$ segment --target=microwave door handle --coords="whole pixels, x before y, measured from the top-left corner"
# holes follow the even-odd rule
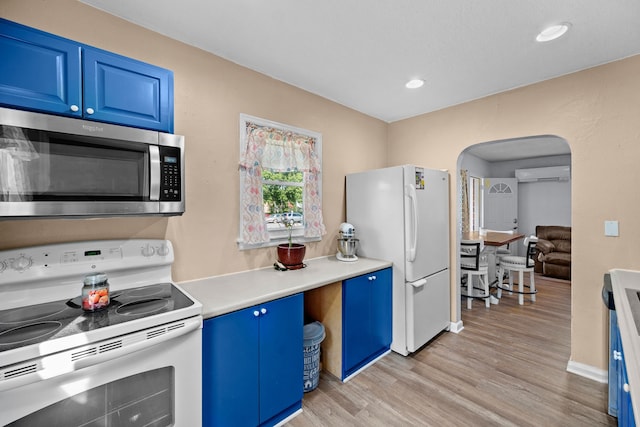
[[[150,200],[154,201],[158,201],[160,198],[160,182],[161,178],[160,169],[160,161],[159,146],[149,145],[150,169]]]

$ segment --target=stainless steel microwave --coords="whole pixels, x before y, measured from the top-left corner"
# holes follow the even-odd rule
[[[184,136],[160,132],[4,108],[0,108],[0,219],[12,219],[42,217],[89,217],[135,215],[180,215],[185,211],[184,162]]]

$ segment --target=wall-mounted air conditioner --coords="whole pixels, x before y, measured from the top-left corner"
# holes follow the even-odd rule
[[[515,170],[515,176],[519,182],[555,181],[566,181],[570,179],[570,166],[556,166],[554,167],[533,168],[527,169],[519,169]]]

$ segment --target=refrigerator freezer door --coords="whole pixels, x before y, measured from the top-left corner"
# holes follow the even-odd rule
[[[425,344],[443,330],[449,326],[450,318],[450,309],[449,270],[447,269],[425,279],[421,279],[415,282],[406,282],[405,291],[407,314],[407,352],[414,352]]]
[[[403,175],[403,167],[395,167],[369,171],[348,175],[346,179],[347,188],[346,201],[346,221],[354,226],[356,235],[360,239],[357,254],[366,257],[388,260],[394,262],[394,269],[399,265],[404,265],[404,233]]]
[[[414,282],[449,267],[449,201],[448,194],[449,190],[448,173],[444,171],[427,169],[413,166],[404,166],[404,193],[405,207],[404,211],[405,233],[405,265],[407,282]]]

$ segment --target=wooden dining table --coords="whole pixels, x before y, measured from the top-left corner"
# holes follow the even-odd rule
[[[467,232],[462,234],[462,240],[479,240],[483,242],[486,246],[498,247],[503,246],[515,241],[522,239],[524,236],[524,234],[515,233],[511,233],[492,231],[488,231],[482,235],[479,231],[473,231],[471,232]]]
[[[492,231],[488,231],[482,234],[478,231],[467,232],[462,233],[462,240],[471,240],[482,241],[487,249],[487,253],[489,257],[488,261],[489,265],[488,271],[492,286],[497,282],[496,262],[495,255],[497,251],[497,248],[519,240],[526,236],[517,232],[511,233]]]

